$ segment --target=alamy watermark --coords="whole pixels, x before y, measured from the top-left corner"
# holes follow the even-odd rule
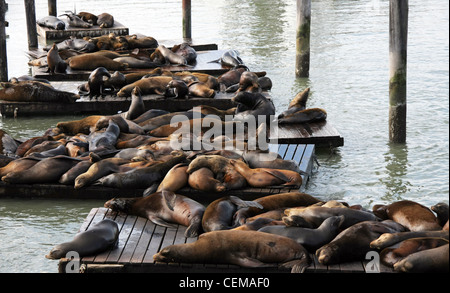
[[[380,273],[380,256],[378,252],[374,251],[370,251],[366,253],[365,259],[370,261],[365,264],[365,269],[366,273]]]

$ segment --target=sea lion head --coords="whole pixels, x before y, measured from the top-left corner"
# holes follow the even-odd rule
[[[136,199],[134,198],[114,198],[110,200],[106,202],[105,201],[104,207],[108,208],[114,211],[127,213],[131,209],[132,205]]]
[[[56,246],[46,255],[44,256],[48,259],[59,259],[65,257],[68,251],[65,246],[67,245],[67,243],[63,243]]]

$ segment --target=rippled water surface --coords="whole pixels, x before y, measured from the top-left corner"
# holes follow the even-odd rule
[[[256,0],[218,0],[212,1],[192,0],[192,34],[195,43],[217,43],[220,49],[237,49],[252,71],[265,71],[273,81],[272,95],[278,112],[283,111],[296,93],[311,86],[308,106],[327,109],[329,122],[334,125],[345,139],[345,145],[335,150],[317,150],[319,166],[310,181],[306,191],[323,199],[338,199],[370,208],[374,203],[387,203],[402,199],[415,200],[427,206],[443,201],[448,203],[449,189],[449,30],[449,1],[429,0],[425,6],[419,1],[409,1],[408,70],[408,102],[407,143],[398,145],[388,143],[388,85],[389,69],[388,54],[389,0],[335,1],[328,0],[312,1],[311,66],[309,78],[294,78],[296,1]],[[57,262],[47,260],[43,257],[54,245],[71,239],[92,207],[102,206],[104,202],[90,201],[0,199],[0,272],[57,272]],[[181,0],[164,1],[149,0],[133,1],[94,1],[76,1],[76,11],[109,12],[115,16],[116,20],[129,27],[131,33],[140,33],[152,36],[162,43],[166,40],[181,40]],[[9,10],[6,17],[11,25],[7,28],[9,77],[29,74],[26,55],[27,45],[23,1],[9,1]],[[75,117],[59,116],[47,118],[1,118],[0,127],[16,138],[23,139],[39,135],[62,120],[70,120]],[[74,9],[74,1],[60,0],[58,4],[58,13]],[[36,1],[37,18],[47,15],[47,1]]]

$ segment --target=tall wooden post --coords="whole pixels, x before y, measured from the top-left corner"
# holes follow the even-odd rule
[[[28,44],[29,48],[37,48],[38,46],[37,32],[36,25],[35,4],[35,0],[24,0],[25,6],[25,10],[27,26],[28,40]]]
[[[6,32],[5,28],[9,25],[8,24],[5,19],[5,14],[7,9],[7,5],[5,1],[6,0],[0,0],[0,81],[4,82],[8,80],[8,76],[7,55],[6,36]]]
[[[296,67],[295,71],[297,77],[309,77],[310,59],[310,35],[311,13],[311,0],[297,0],[297,20],[296,43]]]
[[[408,24],[408,0],[390,0],[389,31],[389,53],[390,69],[389,92],[389,136],[390,142],[397,143],[402,143],[406,142],[407,91],[407,46]]]
[[[48,0],[48,11],[49,15],[53,16],[57,16],[57,0]],[[75,11],[74,12],[75,14]]]
[[[182,7],[183,27],[183,37],[184,41],[190,43],[192,42],[191,25],[192,24],[191,19],[191,0],[183,0],[182,3]]]

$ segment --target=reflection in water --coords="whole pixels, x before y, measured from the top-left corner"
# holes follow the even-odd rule
[[[405,178],[408,173],[408,169],[409,165],[408,160],[408,149],[407,144],[402,144],[388,143],[388,152],[384,154],[386,165],[386,176],[381,178],[380,180],[386,187],[386,194],[382,199],[390,202],[404,199],[401,197],[411,190],[412,184]]]

